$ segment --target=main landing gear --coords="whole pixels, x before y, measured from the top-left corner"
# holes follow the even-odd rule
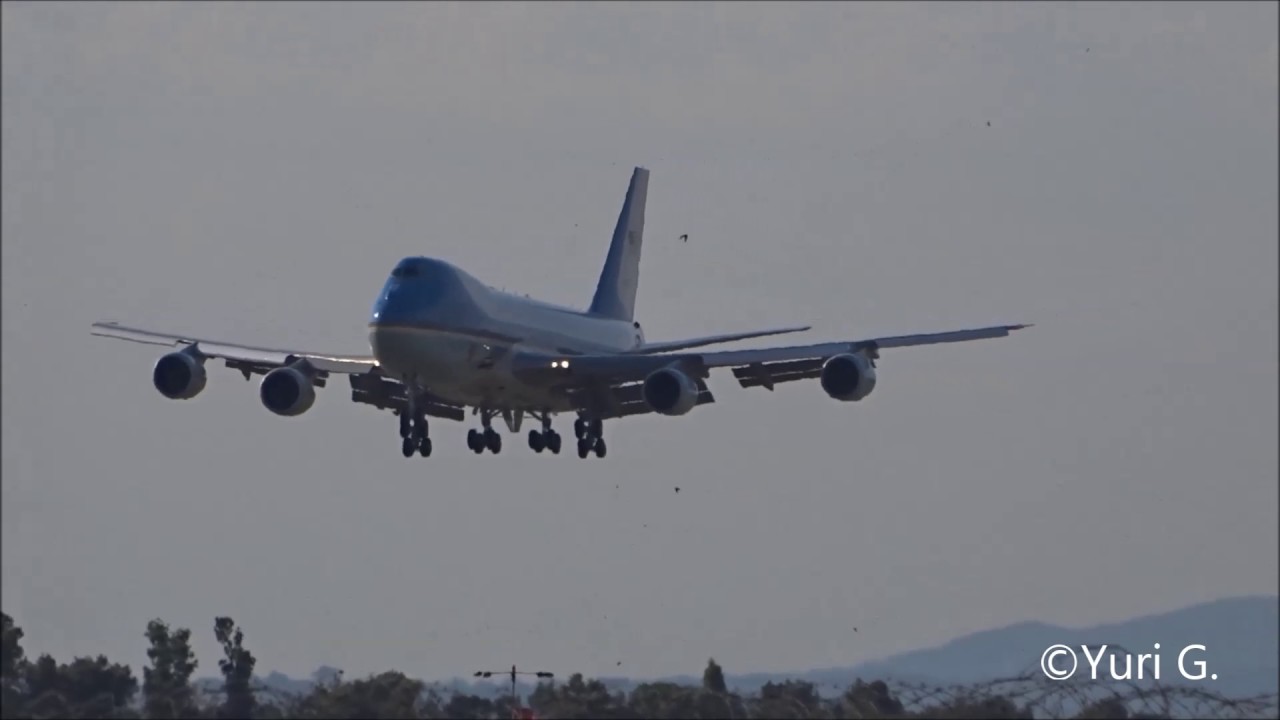
[[[554,454],[559,454],[561,447],[561,436],[551,428],[551,417],[549,413],[543,411],[541,418],[542,430],[530,429],[528,436],[529,447],[537,453],[541,453],[545,449]]]
[[[580,459],[584,459],[593,451],[598,458],[604,458],[608,449],[602,436],[602,420],[596,419],[577,418],[574,424],[575,435],[578,439],[578,455]]]
[[[429,429],[425,415],[416,409],[415,404],[411,399],[408,409],[399,412],[400,425],[400,435],[402,439],[402,453],[405,458],[412,457],[416,450],[423,457],[431,456],[432,449],[432,442],[428,433]]]
[[[407,406],[398,410],[403,456],[408,458],[417,453],[424,457],[430,456],[433,448],[428,432],[428,425],[425,413],[418,407],[421,403],[414,385],[407,383],[410,389]],[[481,428],[468,430],[466,446],[476,454],[482,454],[487,450],[494,454],[500,454],[502,447],[502,436],[491,425],[492,419],[501,412],[489,409],[480,409],[475,412],[481,416]],[[578,457],[584,459],[593,453],[600,459],[606,456],[607,448],[602,436],[602,420],[579,417],[574,424],[574,432],[577,439]],[[551,413],[546,411],[539,412],[523,411],[541,421],[541,429],[531,429],[528,434],[528,445],[536,454],[545,451],[559,455],[562,445],[561,435],[551,428]],[[507,419],[513,433],[519,431],[518,415],[515,423],[508,415]]]
[[[502,439],[500,434],[491,428],[491,421],[496,412],[486,409],[480,411],[482,426],[482,430],[470,429],[467,436],[467,445],[475,454],[481,454],[487,449],[495,455],[500,453],[502,446]]]

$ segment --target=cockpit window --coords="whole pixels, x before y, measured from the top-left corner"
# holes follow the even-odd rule
[[[393,277],[401,278],[408,277],[414,277],[418,276],[418,269],[415,265],[407,264],[395,268],[392,273]]]

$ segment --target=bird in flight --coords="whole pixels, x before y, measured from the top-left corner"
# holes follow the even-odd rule
[[[688,234],[683,234],[679,237],[682,241],[687,242],[688,238]]]

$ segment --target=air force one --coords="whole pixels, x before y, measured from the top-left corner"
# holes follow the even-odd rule
[[[347,356],[255,347],[128,327],[115,322],[95,322],[92,334],[178,348],[160,358],[153,369],[153,386],[169,399],[192,399],[206,387],[206,361],[217,358],[244,375],[261,374],[260,401],[272,413],[290,418],[308,411],[332,374],[347,375],[354,400],[398,415],[404,457],[431,455],[427,416],[465,422],[468,407],[480,424],[467,432],[467,445],[475,454],[500,452],[503,438],[491,425],[499,415],[511,433],[518,433],[526,415],[541,424],[527,434],[531,450],[559,454],[562,438],[551,426],[555,414],[573,413],[578,456],[606,457],[602,421],[650,412],[676,417],[715,400],[705,381],[712,368],[730,367],[741,386],[773,389],[778,383],[815,378],[830,397],[845,403],[865,399],[877,385],[876,362],[882,349],[1003,337],[1028,325],[1007,325],[943,332],[770,348],[685,352],[690,348],[807,330],[808,326],[756,330],[667,342],[648,342],[634,316],[649,172],[638,166],[633,173],[592,302],[586,312],[540,302],[494,289],[444,260],[413,256],[398,261],[374,303],[368,328],[371,356]]]

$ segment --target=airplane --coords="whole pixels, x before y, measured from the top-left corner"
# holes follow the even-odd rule
[[[532,451],[560,454],[562,437],[551,427],[554,415],[573,413],[578,458],[607,456],[602,422],[640,414],[680,416],[716,400],[705,382],[711,369],[730,367],[741,387],[773,390],[777,384],[815,378],[829,397],[844,402],[862,401],[877,387],[876,361],[884,349],[1003,337],[1030,324],[1002,325],[954,331],[767,348],[688,352],[693,348],[808,330],[809,326],[782,327],[649,343],[635,314],[649,170],[634,168],[591,304],[586,311],[546,303],[490,287],[460,268],[438,258],[415,256],[398,260],[377,296],[368,325],[369,355],[352,356],[265,348],[129,327],[110,320],[93,323],[92,335],[179,348],[161,357],[153,367],[152,384],[167,399],[193,399],[206,388],[206,361],[217,358],[245,376],[260,375],[259,401],[276,416],[295,417],[308,411],[331,375],[346,375],[353,400],[399,416],[402,456],[432,455],[427,416],[464,423],[469,408],[480,424],[467,432],[467,447],[476,454],[501,452],[502,436],[491,424],[500,415],[511,433],[518,434],[526,415],[541,424],[527,434]]]

